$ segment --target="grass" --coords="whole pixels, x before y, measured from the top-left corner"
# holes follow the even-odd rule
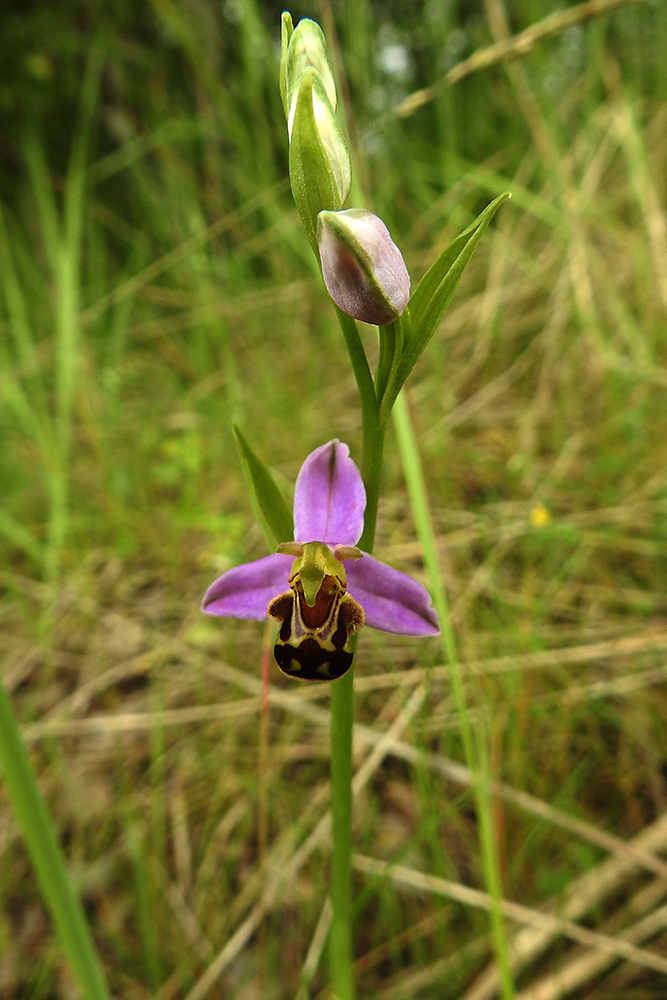
[[[271,673],[267,755],[260,744],[262,630],[248,623],[203,620],[197,603],[213,575],[265,551],[246,498],[231,429],[233,419],[287,485],[312,447],[339,435],[359,458],[360,424],[343,344],[285,183],[287,155],[273,49],[279,25],[248,1],[226,12],[161,1],[147,15],[103,11],[97,49],[88,6],[67,34],[35,19],[19,27],[6,16],[32,132],[26,136],[4,87],[0,360],[0,505],[2,669],[115,996],[169,998],[325,997],[328,839],[328,687],[297,685]],[[451,30],[429,5],[382,25],[374,7],[355,3],[335,14],[376,212],[385,218],[415,277],[493,195],[513,190],[473,258],[452,308],[410,380],[407,399],[424,469],[442,579],[451,607],[471,716],[486,728],[504,901],[524,908],[504,911],[518,997],[657,997],[665,992],[667,951],[665,690],[666,518],[664,414],[667,269],[664,6],[628,5],[540,43],[523,60],[480,69],[403,118],[389,113],[412,92],[432,84],[475,49],[503,38],[502,11],[490,4]],[[499,989],[484,906],[482,874],[472,795],[448,673],[439,646],[367,631],[360,638],[355,692],[354,821],[357,989],[362,997],[494,997]],[[1,788],[0,990],[4,996],[75,996],[11,811]],[[377,556],[426,579],[396,442],[389,436],[378,529]],[[383,75],[372,53],[409,39],[413,76]],[[537,2],[507,9],[513,35],[555,10]]]

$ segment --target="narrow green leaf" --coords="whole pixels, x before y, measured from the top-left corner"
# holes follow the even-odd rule
[[[3,791],[11,801],[22,829],[42,894],[49,908],[64,951],[70,963],[85,1000],[110,1000],[110,994],[81,902],[69,874],[53,821],[39,788],[10,699],[0,680],[0,768],[4,786]]]
[[[484,230],[501,204],[510,197],[509,192],[505,192],[492,201],[467,229],[462,232],[443,252],[425,274],[411,295],[410,304],[414,333],[419,331],[440,286],[450,270],[469,242],[476,235],[481,236],[480,229]]]
[[[425,484],[421,459],[405,396],[400,393],[393,411],[394,427],[415,524],[429,581],[429,587],[441,626],[441,641],[445,660],[449,663],[451,685],[459,720],[460,731],[468,768],[473,778],[483,868],[487,890],[491,898],[490,923],[505,998],[514,996],[514,988],[508,954],[507,941],[500,906],[502,888],[497,845],[495,839],[486,736],[483,731],[483,713],[478,721],[478,732],[474,733],[468,707],[466,691],[458,656],[456,640],[445,589],[443,584],[430,504]]]
[[[269,548],[274,551],[279,543],[294,539],[294,529],[292,513],[270,471],[249,445],[237,426],[232,424],[246,485],[253,511]]]
[[[382,420],[386,423],[397,395],[418,359],[430,340],[446,312],[454,292],[476,247],[499,206],[511,196],[506,191],[491,202],[472,224],[449,245],[426,273],[413,293],[409,304],[412,320],[412,331],[399,364],[395,368],[382,403]]]

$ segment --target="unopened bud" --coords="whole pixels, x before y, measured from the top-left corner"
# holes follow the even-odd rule
[[[284,59],[285,112],[289,123],[289,131],[291,135],[295,104],[299,88],[306,72],[311,69],[317,73],[332,110],[336,109],[336,91],[325,37],[319,25],[314,21],[307,18],[302,18],[291,32],[291,16],[287,24],[283,15],[283,30],[281,52],[281,65]]]
[[[385,224],[375,215],[363,209],[350,209],[343,211],[320,211],[317,222],[317,237],[324,281],[328,291],[337,306],[345,313],[359,320],[380,326],[391,324],[404,312],[410,298],[410,278],[400,251],[393,241]]]
[[[319,141],[325,152],[333,174],[341,205],[346,201],[351,185],[351,164],[349,152],[340,126],[326,95],[321,87],[319,79],[313,76],[311,89],[306,85],[303,89],[304,99],[308,93],[312,94],[312,106],[317,136],[313,136],[313,141]],[[293,107],[288,124],[291,137],[298,101],[298,97]],[[303,142],[303,134],[299,137]]]
[[[279,81],[281,98],[286,118],[288,117],[289,109],[289,105],[287,99],[286,72],[287,51],[291,37],[294,31],[294,27],[291,15],[287,10],[281,14],[281,51],[280,60]]]
[[[291,130],[290,157],[290,176],[293,195],[314,249],[316,249],[316,230],[318,213],[324,209],[336,211],[341,208],[348,195],[351,183],[351,164],[349,154],[341,128],[332,109],[317,72],[309,68],[302,77],[294,107],[293,118],[290,122]]]

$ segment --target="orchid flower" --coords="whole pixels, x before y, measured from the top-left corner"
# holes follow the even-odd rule
[[[334,680],[347,672],[353,660],[351,637],[364,623],[381,631],[418,636],[436,635],[439,631],[438,619],[426,589],[415,580],[355,547],[363,531],[366,494],[363,481],[346,445],[336,439],[312,451],[303,464],[296,480],[294,503],[295,540],[282,543],[275,554],[232,568],[213,582],[203,597],[202,610],[212,615],[261,620],[268,615],[281,622],[274,650],[276,661],[285,674],[304,679]]]

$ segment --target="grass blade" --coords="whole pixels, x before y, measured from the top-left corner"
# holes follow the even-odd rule
[[[51,912],[59,936],[72,968],[86,1000],[110,1000],[110,995],[102,968],[97,957],[81,904],[72,887],[50,815],[40,791],[24,745],[16,718],[4,687],[0,682],[0,764],[7,790],[22,828],[43,895]]]
[[[490,912],[491,928],[499,968],[504,1000],[512,1000],[514,991],[501,906],[502,892],[500,872],[494,833],[492,805],[490,794],[486,741],[481,733],[474,734],[470,723],[454,634],[447,599],[441,578],[435,537],[418,449],[404,395],[398,395],[393,413],[397,440],[416,528],[428,574],[431,595],[440,620],[443,651],[450,668],[451,683],[457,710],[468,768],[472,773],[483,867],[487,889],[491,900]]]

